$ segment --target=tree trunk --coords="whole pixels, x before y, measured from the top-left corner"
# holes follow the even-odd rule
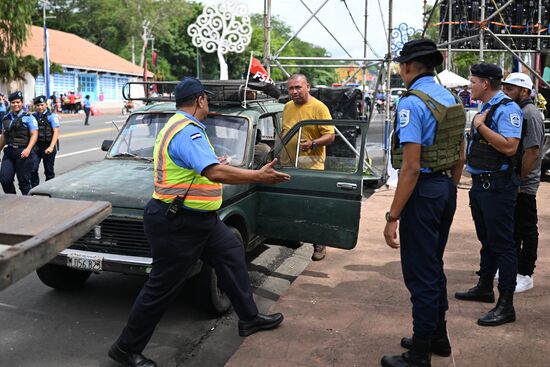
[[[217,55],[219,60],[220,68],[220,80],[228,80],[228,69],[227,64],[225,61],[224,56],[220,49],[221,48],[218,48]]]

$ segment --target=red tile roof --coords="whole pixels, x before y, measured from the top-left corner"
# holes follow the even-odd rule
[[[58,64],[65,67],[88,70],[101,71],[130,75],[143,76],[143,68],[133,64],[127,60],[96,45],[74,34],[51,29],[48,29],[48,33],[50,62]],[[22,51],[22,56],[31,55],[37,58],[43,58],[43,27],[31,26],[26,45]],[[149,72],[149,76],[154,75]]]

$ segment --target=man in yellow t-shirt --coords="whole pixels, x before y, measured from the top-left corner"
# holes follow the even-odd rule
[[[291,99],[284,107],[282,119],[283,129],[283,135],[286,135],[293,126],[301,121],[308,120],[331,120],[332,118],[328,107],[323,103],[309,94],[310,86],[305,75],[301,74],[292,74],[287,81],[288,92]],[[299,133],[286,144],[286,152],[291,162],[294,164],[296,159],[298,134],[300,137],[300,141],[297,167],[309,169],[324,170],[324,166],[326,155],[326,151],[325,146],[333,143],[335,138],[334,131],[334,126],[328,125],[313,125],[302,128],[301,136]],[[319,245],[314,245],[314,251],[312,259],[316,261],[324,259],[326,252],[325,246]]]

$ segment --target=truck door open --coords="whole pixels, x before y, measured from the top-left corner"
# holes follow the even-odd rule
[[[274,240],[307,242],[350,250],[356,245],[360,219],[366,135],[368,126],[366,122],[354,120],[311,120],[301,122],[292,128],[289,132],[275,148],[273,155],[279,159],[278,170],[292,175],[291,181],[276,185],[259,185],[256,230],[257,234]],[[332,130],[336,133],[334,142],[321,150],[300,151],[298,141],[305,138],[315,131],[326,132]]]

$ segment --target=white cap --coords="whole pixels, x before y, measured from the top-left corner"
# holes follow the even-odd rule
[[[531,90],[533,89],[533,83],[530,77],[526,74],[518,72],[516,72],[508,75],[506,79],[501,83],[506,84],[508,84]]]

